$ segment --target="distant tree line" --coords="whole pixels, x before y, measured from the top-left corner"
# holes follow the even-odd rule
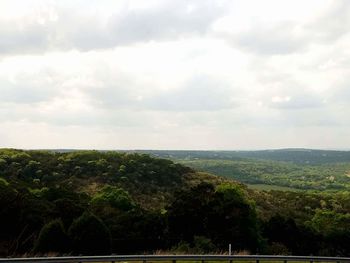
[[[233,179],[248,184],[261,184],[282,186],[305,190],[350,190],[350,162],[346,163],[337,163],[317,165],[305,165],[282,162],[261,160],[226,160],[208,159],[188,160],[182,159],[177,161],[196,170],[207,172]]]

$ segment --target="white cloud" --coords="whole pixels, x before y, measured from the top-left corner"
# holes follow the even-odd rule
[[[0,38],[4,40],[0,42],[0,55],[40,53],[55,50],[67,50],[76,49],[84,51],[109,48],[142,42],[166,40],[198,35],[205,35],[214,21],[220,17],[224,12],[223,0],[217,1],[204,0],[199,2],[194,0],[188,1],[183,0],[174,2],[168,0],[159,2],[155,5],[141,8],[137,5],[128,4],[117,6],[115,10],[113,4],[108,12],[91,12],[88,7],[84,13],[85,2],[73,9],[70,4],[63,5],[62,4],[37,5],[34,11],[21,17],[16,16],[0,20]],[[95,5],[101,4],[96,1]]]
[[[153,110],[187,111],[213,111],[225,109],[229,109],[235,106],[235,97],[234,90],[232,93],[232,88],[226,83],[222,81],[213,79],[210,77],[203,74],[192,77],[184,83],[182,87],[172,90],[163,91],[149,98],[146,97],[142,106]]]
[[[321,44],[325,45],[332,44],[344,36],[348,34],[348,29],[350,25],[350,7],[349,2],[345,0],[331,1],[308,1],[307,5],[302,4],[298,1],[279,1],[271,0],[258,3],[255,1],[245,1],[246,3],[236,7],[245,9],[250,8],[254,8],[245,19],[240,17],[241,21],[236,19],[232,16],[223,17],[216,22],[213,27],[216,33],[238,48],[261,55],[285,55],[298,52],[303,54],[311,48],[313,44]]]
[[[281,1],[277,0],[192,1],[136,1],[49,1],[0,1],[0,147],[37,148],[114,148],[241,149],[291,147],[336,148],[349,144],[349,95],[350,36],[348,32],[350,5],[346,0]]]

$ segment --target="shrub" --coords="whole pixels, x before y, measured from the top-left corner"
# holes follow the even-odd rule
[[[171,248],[171,251],[174,253],[189,254],[192,250],[190,244],[184,241],[180,241],[179,243]]]
[[[268,247],[268,254],[275,255],[291,255],[291,253],[285,245],[281,243],[276,242],[272,242]]]
[[[119,209],[126,211],[133,209],[136,206],[129,193],[121,188],[119,188],[112,186],[106,185],[100,192],[96,194],[92,200],[92,204],[96,206],[96,205],[99,206],[103,205],[108,204],[113,207]]]
[[[69,229],[69,235],[72,241],[73,245],[73,249],[75,253],[86,255],[97,255],[110,254],[111,250],[111,236],[109,230],[101,220],[94,215],[86,212],[76,220],[75,219]]]
[[[3,178],[0,178],[0,185],[7,186],[10,184]]]
[[[67,234],[65,233],[62,221],[58,219],[56,219],[43,226],[41,230],[35,245],[34,250],[36,252],[67,252],[67,251],[69,247],[69,240]]]
[[[197,253],[205,253],[214,252],[216,249],[214,245],[210,239],[203,236],[194,236],[194,242],[193,240],[194,246],[194,251]]]

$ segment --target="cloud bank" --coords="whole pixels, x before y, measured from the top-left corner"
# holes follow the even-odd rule
[[[270,0],[201,1],[135,1],[131,0],[115,1],[50,1],[28,0],[25,4],[15,1],[0,4],[0,146],[23,148],[172,149],[250,149],[296,147],[327,148],[349,148],[349,99],[350,33],[350,3],[345,0],[282,1]]]

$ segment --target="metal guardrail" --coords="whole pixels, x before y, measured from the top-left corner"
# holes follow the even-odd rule
[[[66,263],[105,262],[115,263],[119,262],[142,261],[143,263],[158,261],[167,261],[171,263],[176,263],[176,261],[200,261],[203,263],[206,261],[227,261],[231,263],[235,261],[254,261],[258,263],[261,261],[279,261],[286,263],[289,261],[298,262],[328,262],[341,263],[350,262],[350,257],[326,257],[304,256],[282,256],[260,255],[188,255],[129,255],[127,256],[92,256],[70,257],[47,257],[25,258],[0,258],[0,262],[19,263]]]

